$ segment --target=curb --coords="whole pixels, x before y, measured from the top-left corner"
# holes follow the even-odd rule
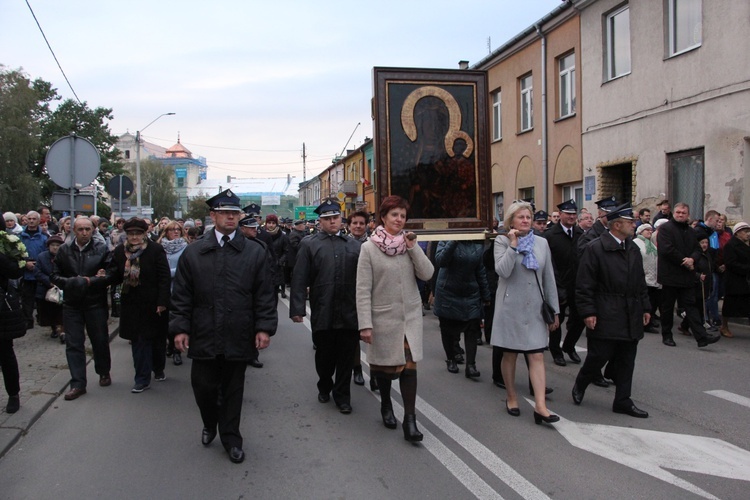
[[[60,371],[36,394],[23,404],[22,410],[9,416],[2,424],[0,428],[0,459],[25,435],[36,422],[46,411],[63,393],[70,384],[70,373],[67,368]],[[119,322],[109,336],[109,343],[119,334]],[[93,361],[93,357],[88,357],[87,365]]]

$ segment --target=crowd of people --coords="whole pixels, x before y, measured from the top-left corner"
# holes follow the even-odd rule
[[[36,324],[50,328],[49,337],[63,343],[72,381],[64,399],[72,401],[87,393],[85,337],[90,339],[99,386],[111,386],[108,316],[120,316],[119,335],[130,342],[134,371],[132,393],[141,393],[165,378],[166,359],[180,367],[184,353],[191,359],[191,383],[203,423],[201,442],[208,447],[218,435],[232,462],[244,461],[240,420],[246,367],[263,368],[258,354],[268,346],[278,327],[277,304],[289,294],[289,318],[299,324],[310,311],[319,403],[333,402],[342,415],[352,413],[350,384],[364,385],[359,342],[366,344],[371,390],[380,392],[383,426],[396,429],[390,385],[398,379],[404,406],[403,433],[409,443],[423,440],[416,421],[417,365],[423,358],[423,317],[430,309],[437,317],[448,372],[456,374],[463,363],[466,379],[480,380],[476,348],[486,342],[492,346],[491,379],[506,392],[506,412],[514,418],[522,414],[515,379],[517,354],[525,355],[536,424],[553,424],[560,419],[546,407],[545,350],[556,365],[582,364],[570,395],[580,405],[589,384],[616,388],[612,411],[642,418],[649,416],[630,399],[638,343],[646,333],[661,333],[664,346],[676,346],[673,330],[676,306],[680,332],[693,337],[700,348],[732,335],[728,318],[750,316],[750,225],[741,221],[729,229],[726,216],[710,209],[702,220],[692,221],[687,204],[661,201],[653,218],[646,207],[637,213],[611,196],[596,202],[597,214],[578,209],[574,200],[562,202],[552,214],[536,209],[530,200],[512,202],[484,240],[417,242],[417,235],[405,229],[410,207],[407,201],[394,195],[382,200],[377,215],[358,211],[343,219],[338,201],[325,199],[316,210],[317,220],[263,217],[257,204],[242,207],[237,195],[227,189],[207,201],[212,221],[131,218],[111,221],[94,216],[52,218],[48,206],[24,214],[4,213],[6,240],[22,242],[27,253],[22,262],[0,252],[0,285],[6,306],[0,309],[0,362],[9,399],[7,413],[20,409],[18,365],[12,342]],[[588,353],[583,361],[575,347],[585,331]]]

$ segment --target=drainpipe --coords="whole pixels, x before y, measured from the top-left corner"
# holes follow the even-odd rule
[[[547,114],[547,79],[546,54],[547,50],[546,43],[546,37],[542,30],[541,24],[536,24],[535,27],[537,32],[541,39],[542,48],[541,51],[542,105],[542,162],[543,184],[543,191],[545,207],[549,210],[549,184],[548,180],[549,176],[548,167]]]

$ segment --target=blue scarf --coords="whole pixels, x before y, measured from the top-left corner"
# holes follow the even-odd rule
[[[533,253],[534,245],[534,234],[532,230],[525,236],[518,238],[518,252],[524,256],[522,262],[525,267],[530,270],[538,270],[539,268],[538,262]]]

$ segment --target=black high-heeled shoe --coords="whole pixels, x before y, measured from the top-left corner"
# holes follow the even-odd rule
[[[520,408],[516,407],[514,408],[510,408],[506,401],[506,410],[509,415],[516,417],[520,416]]]
[[[534,412],[534,419],[535,423],[539,425],[543,422],[550,424],[560,421],[560,416],[553,414],[548,415],[550,416],[544,416],[535,411]]]
[[[386,428],[391,429],[397,429],[397,421],[394,415],[392,407],[385,405],[381,405],[381,414],[383,423]]]
[[[379,391],[379,389],[377,381],[375,377],[371,376],[370,381],[370,389],[372,392]]]
[[[423,435],[418,429],[416,425],[416,414],[411,414],[409,415],[405,415],[402,425],[405,440],[412,442],[421,442],[423,439]]]

